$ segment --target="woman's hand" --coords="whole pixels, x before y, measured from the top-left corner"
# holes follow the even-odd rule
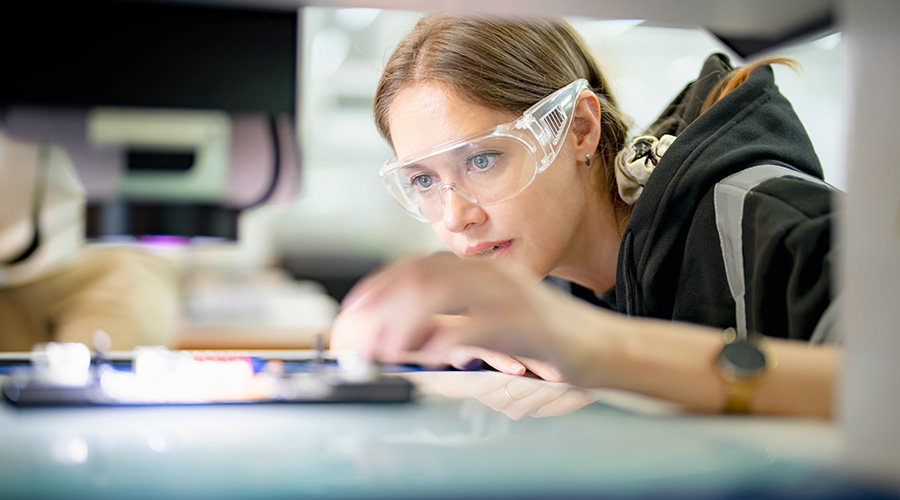
[[[448,358],[448,365],[461,370],[469,369],[473,363],[483,363],[501,372],[513,375],[525,375],[530,373],[544,380],[555,382],[564,382],[563,376],[555,366],[547,362],[522,356],[514,356],[476,346],[457,346],[451,348],[447,354]]]
[[[441,369],[450,366],[460,370],[470,370],[475,365],[487,365],[500,372],[515,375],[533,374],[542,379],[562,383],[563,378],[559,371],[550,363],[527,357],[517,357],[476,346],[451,346],[444,353],[411,351],[401,353],[395,361],[410,364],[414,364],[433,369]],[[358,315],[342,313],[336,318],[331,331],[330,350],[358,350],[369,333],[367,325],[361,323]],[[436,315],[435,322],[446,327],[457,325],[468,319],[462,316]]]
[[[355,329],[357,350],[368,358],[397,363],[414,350],[420,359],[447,362],[448,353],[460,346],[474,346],[512,356],[517,360],[536,359],[556,367],[568,383],[583,387],[609,387],[629,390],[674,401],[696,411],[722,411],[726,403],[725,386],[713,363],[723,346],[720,329],[650,318],[631,318],[602,310],[513,271],[500,263],[462,260],[450,254],[438,254],[427,257],[401,260],[362,280],[345,298],[342,314],[345,325]],[[840,351],[832,346],[816,346],[789,340],[771,339],[766,353],[779,361],[759,386],[750,408],[753,412],[830,416]],[[485,352],[461,351],[460,360],[486,356]],[[439,319],[446,314],[464,316],[458,322]],[[500,365],[510,361],[501,355],[492,361]]]
[[[341,314],[332,334],[332,349],[353,348],[368,358],[392,362],[408,362],[412,359],[426,365],[448,364],[461,368],[478,358],[502,372],[522,375],[526,369],[547,380],[583,382],[585,373],[598,371],[586,358],[591,350],[582,348],[603,342],[597,331],[598,310],[558,291],[498,263],[462,260],[450,254],[442,253],[420,258],[407,258],[396,261],[360,281],[344,300]],[[556,360],[567,360],[569,375],[556,369]]]

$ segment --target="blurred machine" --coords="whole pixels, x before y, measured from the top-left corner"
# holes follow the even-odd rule
[[[0,93],[0,130],[14,139],[60,145],[69,155],[87,194],[86,236],[204,236],[236,240],[239,212],[266,202],[287,200],[296,191],[299,175],[295,118],[296,113],[298,9],[268,10],[191,5],[164,2],[90,1],[69,2],[52,0],[48,2],[20,2],[10,8],[9,22],[0,33],[5,77]]]
[[[297,194],[301,175],[297,118],[299,8],[135,0],[50,0],[46,2],[18,2],[3,9],[4,26],[0,33],[2,80],[0,88],[0,186],[0,285],[26,283],[81,251],[86,239],[99,243],[130,244],[181,260],[183,267],[180,298],[184,317],[173,346],[220,347],[225,340],[235,347],[309,347],[311,336],[326,330],[337,306],[322,294],[288,280],[266,279],[265,290],[255,284],[260,258],[248,264],[227,259],[249,241],[261,240],[241,215],[260,205],[289,201]],[[238,300],[228,293],[237,288],[257,300],[224,310]],[[220,260],[206,257],[221,250]]]

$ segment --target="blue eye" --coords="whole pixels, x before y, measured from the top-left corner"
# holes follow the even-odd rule
[[[411,184],[420,189],[426,189],[430,188],[433,184],[433,176],[426,174],[421,174],[416,176],[411,179]]]
[[[502,153],[480,153],[470,157],[468,160],[468,164],[476,170],[485,170],[490,168],[501,154]]]

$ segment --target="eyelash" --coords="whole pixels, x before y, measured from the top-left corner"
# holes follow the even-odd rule
[[[419,179],[426,176],[433,179],[433,175],[425,173],[421,173],[409,178],[410,187],[411,186],[418,188],[417,179]],[[427,189],[431,187],[432,186],[430,186],[421,189]]]
[[[466,165],[470,165],[473,161],[475,159],[479,157],[488,157],[491,161],[487,168],[491,167],[498,157],[503,154],[499,152],[480,152],[469,157],[466,161]],[[477,169],[480,170],[485,170],[483,169]]]
[[[467,168],[476,158],[483,157],[487,158],[491,161],[488,166],[483,168],[473,167],[477,170],[484,170],[493,166],[495,161],[504,153],[501,152],[482,152],[472,155],[466,159]],[[422,172],[411,177],[408,180],[410,187],[414,187],[422,189],[427,189],[432,186],[424,187],[419,187],[416,180],[426,176],[433,179],[435,175]]]

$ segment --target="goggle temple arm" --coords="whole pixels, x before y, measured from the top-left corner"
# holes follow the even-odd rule
[[[582,89],[589,88],[587,81],[583,79],[579,79],[567,86],[556,91],[527,110],[520,119],[516,121],[515,127],[519,129],[527,129],[532,132],[539,144],[543,154],[539,171],[543,171],[553,162],[561,147],[562,140],[569,129],[574,115],[575,104]]]

